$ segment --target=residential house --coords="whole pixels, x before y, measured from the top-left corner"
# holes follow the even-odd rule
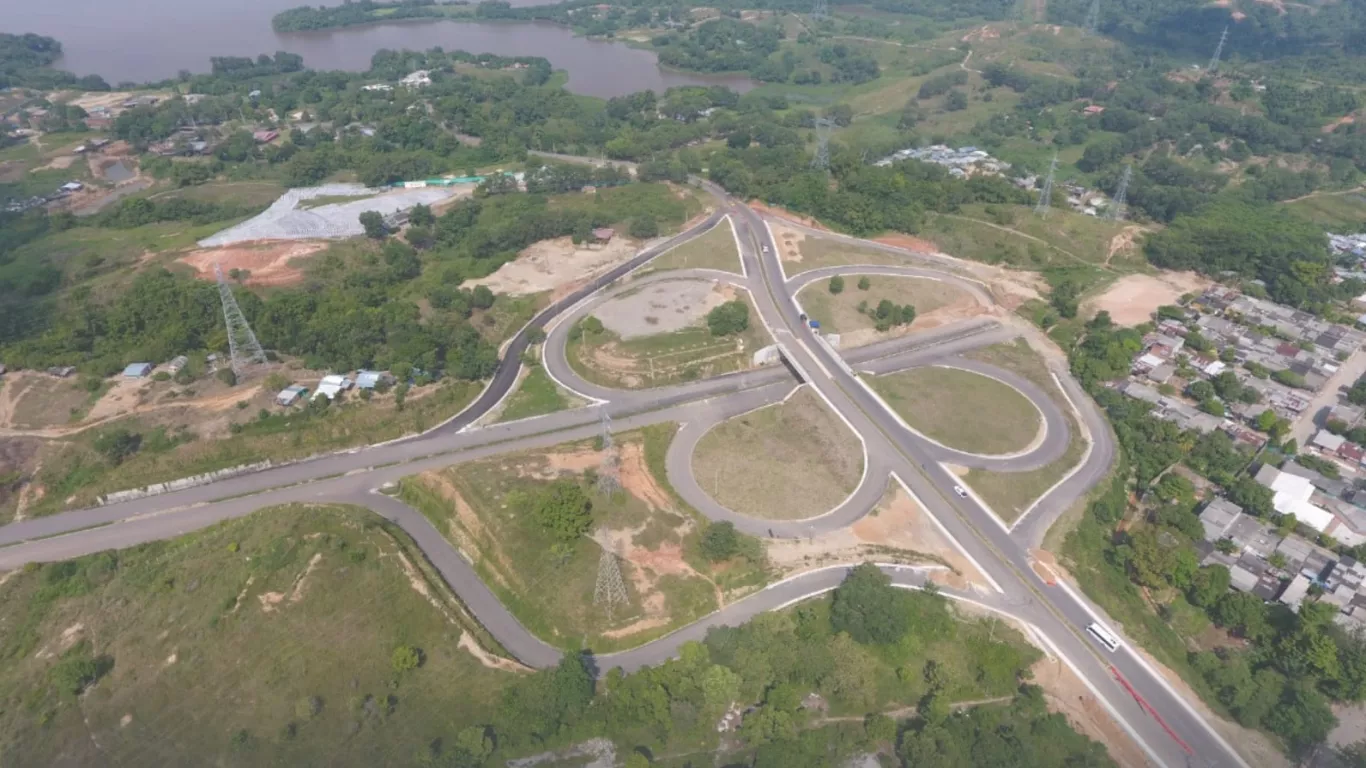
[[[1243,511],[1240,507],[1223,498],[1218,498],[1208,504],[1200,514],[1200,520],[1205,530],[1205,539],[1214,542],[1224,538],[1229,527],[1242,515]]]
[[[1288,606],[1293,610],[1297,610],[1307,595],[1310,584],[1310,581],[1302,575],[1297,575],[1286,587],[1278,599],[1282,603]]]
[[[312,398],[325,397],[329,400],[334,400],[337,395],[350,389],[355,385],[353,381],[341,375],[325,375],[321,380]]]
[[[365,370],[359,370],[356,375],[356,387],[361,390],[371,390],[382,384],[387,386],[394,384],[394,377],[387,372],[381,372]]]
[[[169,374],[173,376],[179,373],[188,363],[188,358],[182,355],[174,358],[167,364],[166,369]]]

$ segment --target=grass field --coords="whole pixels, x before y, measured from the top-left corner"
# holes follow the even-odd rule
[[[607,329],[595,334],[586,332],[567,343],[567,358],[574,370],[586,380],[603,386],[632,389],[655,387],[719,375],[749,368],[755,352],[773,341],[759,321],[758,313],[746,292],[740,291],[738,298],[749,304],[749,326],[742,333],[719,337],[713,336],[704,324],[670,332],[622,340]]]
[[[1289,209],[1297,214],[1329,228],[1336,233],[1345,234],[1366,231],[1366,191],[1358,189],[1344,193],[1334,193],[1318,194],[1286,204]]]
[[[870,378],[869,383],[908,424],[928,437],[958,450],[983,454],[1004,454],[1022,450],[1029,446],[1038,434],[1042,424],[1038,411],[1025,396],[1013,388],[994,379],[961,369],[926,367]]]
[[[783,270],[788,277],[807,271],[826,267],[869,264],[899,266],[906,265],[908,260],[891,253],[872,248],[865,248],[819,237],[807,236],[794,246],[788,245],[786,238],[779,236]],[[799,249],[799,259],[790,257],[792,248]]]
[[[1122,250],[1110,256],[1111,242],[1127,225],[1067,211],[1053,209],[1046,218],[1037,216],[1026,206],[972,204],[964,206],[957,214],[927,214],[925,230],[919,235],[937,244],[943,252],[960,257],[988,263],[1030,269],[1087,265],[1119,271],[1146,270],[1146,261],[1138,249]]]
[[[515,392],[510,396],[498,419],[500,423],[546,414],[566,409],[574,406],[569,397],[562,392],[539,363],[531,366]]]
[[[736,249],[733,231],[729,221],[723,221],[705,234],[670,250],[651,261],[645,272],[698,268],[715,269],[738,274],[742,272],[739,254]]]
[[[147,197],[160,202],[177,199],[230,204],[255,207],[268,205],[280,197],[287,190],[281,184],[263,181],[246,181],[244,182],[217,182],[155,192]]]
[[[972,469],[963,480],[991,506],[998,516],[1008,523],[1018,518],[1029,506],[1077,465],[1086,450],[1086,444],[1071,406],[1050,375],[1042,359],[1022,339],[1012,343],[999,344],[968,352],[965,356],[994,364],[1024,376],[1040,387],[1057,403],[1067,419],[1070,438],[1063,456],[1048,465],[1032,471],[1009,473]]]
[[[588,442],[562,444],[551,449],[505,455],[404,479],[402,497],[420,509],[471,558],[481,577],[528,629],[548,643],[568,649],[584,647],[603,652],[638,645],[717,608],[718,595],[713,583],[693,569],[683,557],[684,538],[692,531],[692,517],[675,508],[645,458],[647,434],[638,431],[615,436],[619,452],[621,490],[607,497],[595,492],[593,478],[584,472],[600,468],[603,456]],[[617,554],[630,601],[608,615],[605,606],[594,605],[593,598],[603,548],[600,542],[581,538],[564,550],[528,509],[530,499],[559,479],[567,479],[586,488],[592,500],[593,532]]]
[[[722,505],[744,515],[765,519],[801,519],[824,514],[838,505],[859,484],[863,467],[862,448],[856,436],[808,389],[803,388],[786,402],[730,419],[710,429],[698,444],[691,463],[699,484]]]
[[[500,294],[496,296],[492,307],[486,310],[475,310],[470,320],[484,337],[492,343],[500,345],[513,336],[539,311],[550,304],[550,291],[517,297]]]
[[[828,281],[818,281],[803,288],[797,297],[803,309],[825,329],[838,333],[846,333],[875,327],[875,321],[871,314],[859,311],[859,305],[865,303],[871,313],[883,299],[899,305],[912,304],[921,315],[952,303],[965,295],[960,289],[940,281],[903,277],[868,276],[870,287],[866,290],[859,289],[860,275],[845,275],[843,292],[831,295]]]
[[[453,740],[461,728],[485,722],[512,673],[487,668],[456,646],[465,630],[461,608],[404,535],[369,512],[355,508],[306,505],[270,509],[173,540],[24,570],[11,576],[0,593],[0,624],[6,627],[0,674],[0,739],[8,765],[347,765],[408,764],[419,749],[434,739]],[[108,671],[79,698],[60,688],[64,670],[89,659]],[[390,658],[402,644],[420,649],[424,660],[418,669],[396,674]]]

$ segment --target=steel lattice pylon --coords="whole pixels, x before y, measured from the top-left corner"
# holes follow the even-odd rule
[[[816,154],[813,158],[812,167],[818,169],[829,169],[829,141],[833,127],[833,121],[826,118],[816,118],[815,127],[817,142]]]
[[[1056,152],[1050,163],[1049,170],[1045,179],[1039,200],[1034,209],[1037,214],[1046,217],[1050,209],[1051,203],[1051,198],[1055,180],[1055,176],[1058,159]]]
[[[627,605],[629,600],[616,555],[604,545],[602,555],[600,559],[593,600],[593,604],[603,606],[610,622],[614,608],[620,605]]]
[[[238,379],[244,378],[253,365],[264,365],[267,361],[264,351],[242,312],[221,270],[221,265],[215,262],[215,274],[219,289],[229,343],[231,368]]]
[[[1127,191],[1132,175],[1132,165],[1126,165],[1118,186],[1117,191],[1111,203],[1110,209],[1106,213],[1106,218],[1112,221],[1123,220],[1127,198]]]
[[[612,437],[610,416],[604,408],[600,413],[602,447],[604,455],[597,479],[597,490],[601,495],[609,497],[616,493],[620,488],[617,453]]]
[[[1094,34],[1098,31],[1099,21],[1100,0],[1093,0],[1088,10],[1083,26],[1085,30],[1088,34]]]
[[[1215,72],[1220,62],[1222,51],[1228,36],[1229,29],[1227,25],[1222,31],[1221,36],[1207,68],[1207,72]]]

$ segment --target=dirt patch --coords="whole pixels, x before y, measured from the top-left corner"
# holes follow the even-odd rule
[[[602,452],[589,450],[545,454],[544,458],[547,464],[547,471],[531,473],[536,476],[545,479],[553,479],[564,473],[581,474],[586,471],[601,466],[604,458]],[[525,473],[519,470],[519,475]]]
[[[491,537],[478,516],[454,486],[440,471],[429,471],[418,476],[420,480],[443,498],[452,503],[456,516],[449,521],[447,534],[461,551],[472,561],[491,556],[495,562],[495,567],[491,569],[494,578],[505,588],[511,588],[508,575],[514,575],[516,570],[508,557]]]
[[[1201,291],[1210,284],[1209,280],[1191,272],[1164,272],[1158,275],[1130,275],[1120,278],[1103,293],[1086,304],[1087,314],[1106,310],[1116,324],[1127,326],[1137,325],[1148,321],[1159,306],[1173,304],[1185,293]]]
[[[796,214],[780,207],[768,205],[756,200],[752,200],[747,203],[748,207],[762,214],[767,214],[782,219],[798,223],[818,230],[831,231],[816,219]]]
[[[663,510],[673,508],[672,498],[650,471],[645,458],[644,445],[634,442],[628,442],[619,447],[619,481],[625,490],[648,505],[653,510]]]
[[[268,613],[275,611],[280,604],[284,601],[286,597],[284,593],[278,592],[266,592],[257,596],[263,612]]]
[[[80,107],[89,113],[94,108],[115,109],[122,109],[123,104],[136,96],[150,96],[161,100],[171,97],[169,92],[146,92],[140,91],[136,93],[124,91],[109,91],[107,92],[83,92],[65,102],[66,104]]]
[[[467,651],[484,666],[489,668],[512,672],[530,672],[530,669],[512,660],[494,655],[479,645],[472,635],[463,631],[456,646]]]
[[[15,373],[10,376],[0,388],[0,427],[9,427],[13,425],[13,418],[17,411],[17,404],[27,390],[37,382],[37,376],[20,373]]]
[[[700,324],[708,311],[727,300],[728,294],[717,283],[705,280],[669,280],[651,284],[609,300],[598,306],[593,313],[605,327],[623,339],[629,339],[679,331]]]
[[[602,632],[603,636],[610,639],[617,639],[668,625],[669,618],[661,616],[643,618],[623,627]]]
[[[295,581],[289,597],[289,602],[296,603],[302,600],[306,593],[307,580],[309,576],[314,570],[322,559],[322,553],[315,553],[310,560],[305,570],[297,577]]]
[[[1349,114],[1332,121],[1321,128],[1321,132],[1325,134],[1333,133],[1338,127],[1346,125],[1353,125],[1356,121],[1356,116],[1353,114]]]
[[[1031,670],[1033,683],[1042,687],[1049,711],[1063,714],[1075,730],[1104,745],[1112,759],[1123,768],[1143,768],[1149,764],[1143,751],[1114,720],[1075,673],[1059,660],[1044,658],[1034,664]]]
[[[294,260],[313,255],[328,247],[328,243],[316,241],[296,241],[292,242],[248,243],[224,247],[195,250],[180,258],[179,262],[195,268],[198,278],[211,280],[215,279],[214,266],[220,264],[225,275],[232,269],[246,270],[251,274],[243,281],[245,285],[262,286],[282,286],[295,284],[303,280],[303,270],[297,265],[290,264]]]
[[[769,541],[767,553],[771,563],[784,576],[840,563],[858,562],[872,558],[884,562],[924,563],[938,561],[953,569],[935,572],[931,577],[934,581],[959,589],[971,586],[986,590],[989,586],[980,573],[943,535],[931,520],[923,508],[897,485],[893,485],[873,513],[862,518],[850,527],[807,539],[778,539]]]
[[[607,271],[635,255],[639,244],[630,238],[616,237],[603,246],[574,245],[570,238],[564,237],[535,243],[521,251],[516,259],[503,265],[491,275],[474,281],[469,281],[469,285],[485,285],[498,294],[521,296],[557,290]]]
[[[874,241],[895,247],[923,253],[936,254],[940,252],[939,247],[932,242],[904,234],[892,234],[875,238]]]
[[[62,155],[54,158],[45,165],[35,167],[30,169],[30,173],[46,170],[62,170],[70,168],[79,157],[75,155]]]
[[[1108,266],[1116,255],[1134,250],[1137,237],[1145,231],[1143,227],[1136,225],[1127,225],[1116,235],[1111,239],[1104,264]]]

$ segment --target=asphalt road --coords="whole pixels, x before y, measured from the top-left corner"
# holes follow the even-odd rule
[[[1064,370],[1059,378],[1089,432],[1091,447],[1081,468],[1048,494],[1012,532],[981,504],[953,495],[954,477],[940,463],[946,460],[941,450],[902,427],[850,369],[921,363],[963,350],[998,332],[986,326],[948,329],[929,340],[909,339],[909,350],[883,347],[838,355],[815,339],[802,321],[764,221],[746,207],[730,204],[707,220],[714,225],[727,212],[735,225],[745,273],[760,319],[783,349],[787,364],[863,439],[867,455],[865,483],[838,510],[814,520],[836,528],[870,509],[871,486],[892,477],[906,486],[995,586],[985,594],[960,594],[1020,619],[1082,677],[1155,764],[1181,766],[1192,753],[1198,765],[1246,765],[1128,645],[1109,655],[1089,640],[1082,630],[1099,611],[1068,588],[1049,586],[1031,570],[1027,549],[1054,519],[1104,476],[1115,449],[1103,418]],[[599,408],[609,411],[618,430],[675,420],[689,429],[780,400],[796,385],[785,367],[771,368],[643,393],[608,392],[602,405],[476,429],[467,428],[510,390],[528,333],[525,329],[509,346],[490,386],[469,410],[422,436],[320,458],[178,492],[0,526],[0,569],[167,538],[268,506],[295,501],[336,501],[368,505],[406,529],[483,624],[514,656],[535,667],[553,663],[559,653],[528,633],[483,584],[450,544],[419,514],[394,500],[371,493],[380,484],[417,472],[517,449],[543,447],[598,434]],[[634,668],[663,661],[686,639],[700,638],[710,626],[738,621],[835,586],[844,572],[833,568],[784,581],[676,633],[636,649],[600,658],[601,665]],[[643,253],[583,291],[538,315],[531,326],[542,325],[667,248],[670,242]],[[682,489],[692,477],[691,469],[670,451],[669,478]],[[923,573],[893,570],[898,584],[916,587]],[[704,514],[726,517],[698,488],[696,498]],[[1113,677],[1121,673],[1152,709],[1141,706]],[[1066,427],[1048,433],[1066,442]],[[1162,713],[1164,728],[1148,712]]]

